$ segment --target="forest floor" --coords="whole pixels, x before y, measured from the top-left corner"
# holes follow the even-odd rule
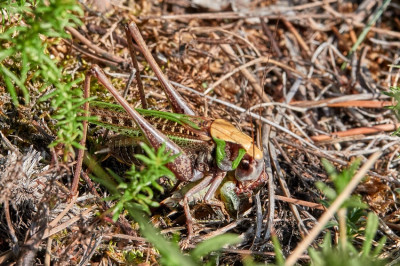
[[[97,0],[83,3],[82,25],[77,29],[66,28],[72,39],[63,39],[49,47],[49,52],[64,68],[64,72],[81,79],[92,64],[99,64],[117,89],[124,90],[131,72],[129,49],[124,26],[132,21],[136,23],[150,51],[164,73],[198,116],[229,121],[255,140],[263,150],[268,180],[259,190],[241,200],[241,208],[233,215],[197,201],[190,204],[196,220],[193,239],[186,247],[192,248],[206,239],[228,232],[240,235],[241,243],[222,250],[216,258],[220,264],[239,264],[247,255],[257,262],[275,263],[276,253],[270,236],[276,236],[286,259],[299,246],[318,248],[327,234],[331,234],[334,247],[344,238],[339,222],[345,220],[349,241],[360,251],[365,239],[366,217],[370,211],[379,217],[379,225],[372,246],[376,247],[380,237],[388,237],[378,257],[395,262],[399,260],[398,248],[400,243],[399,158],[400,140],[393,132],[400,126],[395,111],[387,107],[398,104],[388,93],[397,85],[399,73],[400,23],[400,6],[393,0],[380,16],[376,15],[383,1],[293,1],[296,5],[288,5],[289,1],[201,1],[179,0],[151,1],[118,1]],[[26,254],[39,264],[45,263],[106,265],[117,264],[160,264],[160,256],[147,239],[142,238],[135,222],[124,213],[116,223],[104,213],[112,206],[108,191],[98,184],[82,177],[79,184],[79,196],[71,198],[69,193],[75,170],[76,160],[55,164],[57,153],[46,147],[57,132],[44,126],[51,121],[24,114],[35,112],[33,106],[25,106],[1,121],[8,124],[2,132],[0,188],[10,193],[2,193],[0,236],[0,262],[14,261],[15,248],[34,245]],[[363,209],[356,199],[347,204],[347,214],[336,210],[325,228],[305,246],[305,239],[346,185],[329,177],[324,159],[340,172],[357,164],[368,167],[332,176],[347,179],[360,170],[363,178],[351,191],[366,205]],[[185,239],[187,234],[183,209],[179,204],[172,207],[162,206],[151,210],[151,221],[167,239]],[[143,78],[145,94],[151,109],[171,111],[171,107],[153,71],[138,52],[139,67]],[[109,158],[100,163],[120,175],[129,168],[114,158]],[[135,78],[125,98],[136,107],[141,106]],[[92,94],[104,101],[113,101],[110,95],[92,80]],[[159,201],[175,201],[170,196],[178,191],[156,196]],[[321,191],[316,185],[319,181],[337,189]],[[89,131],[88,144],[93,146],[98,132]],[[300,264],[310,263],[309,254],[301,252]],[[368,25],[375,15],[379,18],[373,25]],[[1,89],[2,97],[9,100]]]

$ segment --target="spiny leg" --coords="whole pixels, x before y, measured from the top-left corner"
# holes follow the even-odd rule
[[[161,132],[155,128],[146,120],[134,109],[130,106],[128,102],[124,99],[114,87],[105,75],[103,71],[97,65],[93,65],[90,71],[90,74],[95,76],[110,92],[132,118],[141,130],[148,141],[149,144],[156,149],[160,148],[164,142],[166,146],[166,150],[172,152],[173,155],[179,155],[174,161],[167,164],[167,166],[175,175],[179,180],[185,181],[189,181],[192,177],[193,170],[190,158],[186,154],[178,145],[173,142],[168,138]]]
[[[204,200],[209,205],[210,197],[214,196],[215,192],[224,178],[227,173],[223,171],[219,171],[213,175],[206,176],[201,182],[189,190],[185,195],[183,201],[183,205],[185,213],[186,218],[186,222],[188,230],[188,241],[192,237],[193,231],[193,219],[190,212],[190,208],[188,202],[189,198],[203,189],[210,185],[210,187],[205,195]],[[221,210],[225,213],[223,208],[221,206]],[[216,203],[211,205],[217,205]]]
[[[193,234],[193,220],[192,216],[190,212],[189,202],[189,198],[200,191],[205,188],[212,182],[213,176],[210,175],[205,177],[202,181],[189,190],[184,196],[183,201],[183,205],[186,218],[186,222],[188,233],[187,238],[188,242],[191,238]]]
[[[214,196],[216,191],[225,177],[226,176],[226,172],[225,171],[217,170],[211,183],[210,187],[207,192],[203,199],[205,203],[209,205],[213,205],[219,207],[220,209],[227,219],[230,217],[228,213],[225,208],[225,206],[223,202],[217,201],[211,202],[211,198]]]
[[[221,183],[225,177],[226,175],[226,171],[216,170],[217,171],[214,175],[214,178],[209,189],[208,190],[204,198],[204,200],[206,203],[214,196],[216,191]]]
[[[131,22],[128,27],[131,35],[134,39],[140,48],[142,53],[153,70],[160,82],[175,113],[179,113],[191,115],[195,115],[195,112],[190,108],[182,97],[174,88],[167,78],[164,75],[156,62],[150,52],[137,26],[134,22]]]

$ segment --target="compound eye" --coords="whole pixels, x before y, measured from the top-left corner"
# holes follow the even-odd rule
[[[250,166],[250,164],[249,160],[243,159],[241,162],[239,167],[243,170],[249,170]]]
[[[245,181],[254,180],[258,179],[260,175],[264,169],[264,163],[263,159],[259,160],[256,160],[246,155],[246,157],[242,159],[241,163],[239,165],[235,171],[235,176],[238,181]]]

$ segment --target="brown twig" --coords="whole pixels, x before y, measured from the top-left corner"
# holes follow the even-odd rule
[[[371,127],[363,127],[350,129],[348,130],[335,132],[330,135],[324,135],[312,136],[311,139],[318,142],[330,140],[336,138],[352,136],[366,134],[373,134],[378,133],[384,131],[393,131],[398,130],[396,129],[400,127],[400,122],[396,124],[389,124],[379,125]]]
[[[349,101],[347,102],[329,103],[328,102],[327,107],[356,107],[375,108],[382,108],[390,106],[393,106],[394,103],[391,101]]]
[[[227,225],[214,231],[209,233],[205,235],[200,237],[200,240],[203,241],[219,235],[226,233],[226,232],[231,230],[238,226],[243,220],[244,219],[238,219]]]
[[[72,36],[76,38],[86,45],[87,47],[91,49],[102,57],[110,60],[122,65],[126,64],[125,60],[119,57],[112,54],[111,54],[95,45],[89,40],[72,27],[67,26],[65,29],[69,32],[70,32]]]
[[[263,88],[260,86],[258,81],[245,67],[241,68],[239,66],[238,70],[242,71],[241,72],[250,83],[253,88],[257,94],[263,101],[267,102],[271,102],[271,101],[268,96],[264,93]],[[229,44],[221,44],[220,46],[224,51],[237,66],[240,63],[236,60],[236,56],[234,51]],[[213,33],[214,38],[219,39],[218,35],[214,34]]]
[[[299,107],[310,108],[333,107],[355,107],[376,108],[381,108],[394,105],[393,101],[370,100],[357,100],[357,98],[366,98],[362,95],[353,95],[351,96],[339,97],[333,98],[329,98],[317,101],[294,101],[290,102],[290,105]]]
[[[268,38],[270,42],[272,47],[276,54],[278,58],[280,58],[282,57],[282,53],[275,39],[275,36],[274,36],[269,28],[266,23],[264,19],[265,18],[260,18],[261,26],[264,33]]]
[[[76,195],[77,190],[80,176],[81,174],[83,160],[84,154],[84,149],[86,142],[88,123],[87,119],[89,115],[89,104],[88,100],[84,103],[83,109],[84,111],[84,116],[85,118],[82,123],[83,131],[82,138],[80,142],[82,149],[79,150],[78,155],[76,167],[73,180],[71,187],[71,195]],[[85,100],[89,98],[90,82],[91,76],[90,72],[88,72],[85,79],[84,84],[84,94]]]
[[[91,206],[80,214],[73,217],[72,218],[56,227],[55,227],[50,230],[49,229],[49,228],[43,232],[42,239],[45,239],[67,228],[81,219],[86,215],[87,215],[96,208],[94,207],[96,206]]]
[[[10,214],[9,203],[8,199],[6,199],[3,204],[4,204],[4,210],[6,221],[9,231],[9,232],[13,245],[17,245],[17,248],[14,250],[18,250],[19,249],[18,244],[18,239],[16,236],[14,228],[12,223]],[[15,253],[14,255],[16,255]]]
[[[302,49],[301,50],[305,51],[305,53],[309,56],[311,56],[311,52],[308,46],[297,30],[293,27],[292,23],[291,23],[283,17],[282,16],[281,20],[289,30],[294,35]]]
[[[185,102],[181,96],[173,87],[171,83],[168,79],[162,72],[147,46],[136,24],[133,21],[128,27],[130,34],[135,40],[139,46],[140,50],[155,73],[163,88],[165,93],[169,97],[167,97],[171,104],[175,112],[185,114],[194,115],[195,113]]]
[[[305,206],[311,208],[322,210],[323,210],[327,209],[321,204],[305,201],[297,199],[287,197],[278,195],[275,195],[275,198],[278,200],[282,201],[299,205]]]
[[[78,51],[84,55],[99,63],[101,63],[109,66],[113,68],[117,68],[121,65],[119,63],[105,58],[100,57],[92,53],[86,49],[77,44],[76,44],[69,40],[64,39],[64,40],[67,44],[71,45],[72,48]]]

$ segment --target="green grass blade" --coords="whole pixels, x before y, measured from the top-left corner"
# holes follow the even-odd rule
[[[358,47],[363,41],[370,30],[371,28],[375,23],[381,16],[384,11],[388,6],[390,4],[391,0],[385,0],[382,5],[378,8],[372,18],[367,24],[358,38],[356,42],[352,47],[347,57],[350,58],[351,55],[356,51]],[[344,70],[347,65],[347,62],[344,62],[341,67],[342,70]]]
[[[126,207],[130,215],[139,224],[142,235],[149,241],[158,249],[162,257],[162,261],[164,265],[178,265],[193,266],[197,265],[191,258],[182,254],[178,245],[174,243],[168,241],[163,237],[161,235],[159,231],[153,227],[150,223],[150,219],[141,211],[136,208],[134,208],[131,204],[127,204]]]
[[[205,241],[197,245],[195,249],[190,253],[192,257],[196,260],[200,260],[201,258],[202,257],[208,254],[213,251],[216,251],[227,245],[232,245],[237,244],[241,242],[241,240],[237,235],[233,234],[224,234],[212,238]]]

